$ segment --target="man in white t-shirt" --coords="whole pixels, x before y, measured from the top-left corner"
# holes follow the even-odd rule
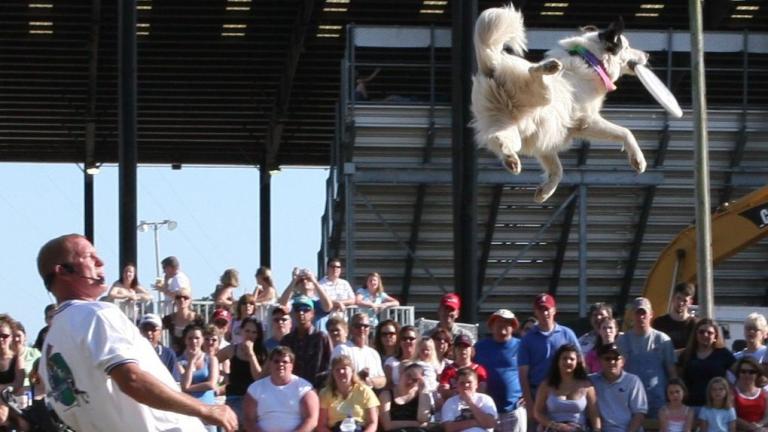
[[[495,403],[491,397],[482,393],[477,393],[477,374],[471,367],[460,368],[457,374],[457,388],[458,394],[448,399],[444,404],[441,411],[442,426],[447,431],[482,432],[492,432],[496,426],[497,414]]]
[[[163,259],[161,263],[165,277],[163,282],[163,284],[154,286],[165,295],[165,300],[172,303],[177,292],[183,287],[192,290],[191,283],[187,275],[180,270],[180,264],[178,259],[174,256],[170,256]]]
[[[374,348],[370,347],[368,343],[371,327],[368,315],[365,313],[357,313],[351,317],[349,322],[350,340],[335,347],[332,353],[331,359],[345,354],[351,358],[355,371],[365,383],[375,389],[382,389],[386,383],[386,377],[383,370],[380,355]]]
[[[255,382],[248,387],[243,405],[243,410],[246,423],[244,427],[247,432],[309,432],[314,430],[317,426],[319,414],[319,400],[317,395],[314,391],[311,383],[293,374],[294,354],[287,346],[277,346],[269,353],[269,367],[270,375]]]
[[[233,412],[226,406],[205,405],[196,399],[179,391],[178,386],[147,340],[143,338],[138,329],[114,304],[96,301],[106,290],[104,279],[104,265],[92,244],[83,235],[71,234],[52,239],[41,248],[37,260],[38,270],[47,288],[55,297],[59,305],[43,346],[40,373],[50,402],[62,421],[79,432],[205,431],[202,421],[232,431],[237,428],[237,420]]]
[[[332,302],[332,308],[326,316],[320,317],[315,325],[315,327],[326,333],[326,323],[330,315],[336,312],[344,312],[347,306],[354,305],[356,300],[354,292],[348,281],[340,277],[342,270],[341,260],[337,258],[331,258],[328,262],[326,275],[318,282],[319,285]]]

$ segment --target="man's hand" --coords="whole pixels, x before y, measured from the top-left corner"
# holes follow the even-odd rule
[[[238,420],[236,415],[230,407],[226,405],[209,405],[205,415],[201,416],[201,419],[206,423],[222,427],[226,432],[235,432],[238,428]]]

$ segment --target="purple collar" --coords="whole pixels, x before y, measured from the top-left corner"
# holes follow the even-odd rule
[[[579,55],[597,74],[608,91],[613,91],[617,88],[610,78],[602,62],[591,52],[583,46],[578,45],[568,51],[571,55]]]

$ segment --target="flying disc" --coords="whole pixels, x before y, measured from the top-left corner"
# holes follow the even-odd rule
[[[677,118],[683,117],[683,113],[676,99],[664,84],[655,74],[653,71],[643,65],[635,65],[634,71],[640,81],[658,103],[665,108],[667,112]]]

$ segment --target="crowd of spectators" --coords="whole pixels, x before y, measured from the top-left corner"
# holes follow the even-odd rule
[[[532,299],[533,316],[521,322],[511,310],[499,309],[487,320],[488,336],[478,339],[458,323],[462,298],[450,292],[437,303],[437,325],[421,334],[416,327],[381,318],[382,309],[400,304],[385,292],[381,274],[370,273],[365,286],[355,291],[341,276],[341,260],[329,260],[327,276],[319,280],[308,269],[295,269],[284,293],[278,299],[269,268],[262,267],[256,272],[257,288],[235,300],[234,293],[240,279],[236,269],[225,270],[213,295],[215,309],[209,318],[191,310],[192,290],[175,257],[163,261],[165,277],[154,285],[173,305],[166,315],[146,314],[136,324],[183,391],[208,404],[227,404],[237,415],[243,431],[424,431],[431,430],[568,431],[694,431],[768,431],[766,317],[753,312],[744,321],[746,348],[733,354],[725,345],[720,326],[711,319],[697,320],[689,311],[696,290],[689,283],[675,286],[671,311],[656,318],[650,301],[640,296],[631,302],[631,323],[622,334],[609,304],[596,303],[589,309],[590,330],[580,337],[557,321],[557,302],[551,294],[541,293]],[[27,346],[24,326],[7,315],[0,315],[0,388],[12,386],[16,395],[34,400],[44,398],[30,372],[44,345],[43,340],[55,314],[55,305],[45,308],[46,324],[34,346]],[[110,291],[109,298],[143,301],[150,295],[137,281],[135,267],[128,265]],[[25,429],[22,421],[0,405],[2,427]],[[256,305],[270,304],[267,323],[256,318]],[[347,319],[344,311],[353,304],[360,308]],[[167,333],[168,347],[161,342],[164,329]]]

